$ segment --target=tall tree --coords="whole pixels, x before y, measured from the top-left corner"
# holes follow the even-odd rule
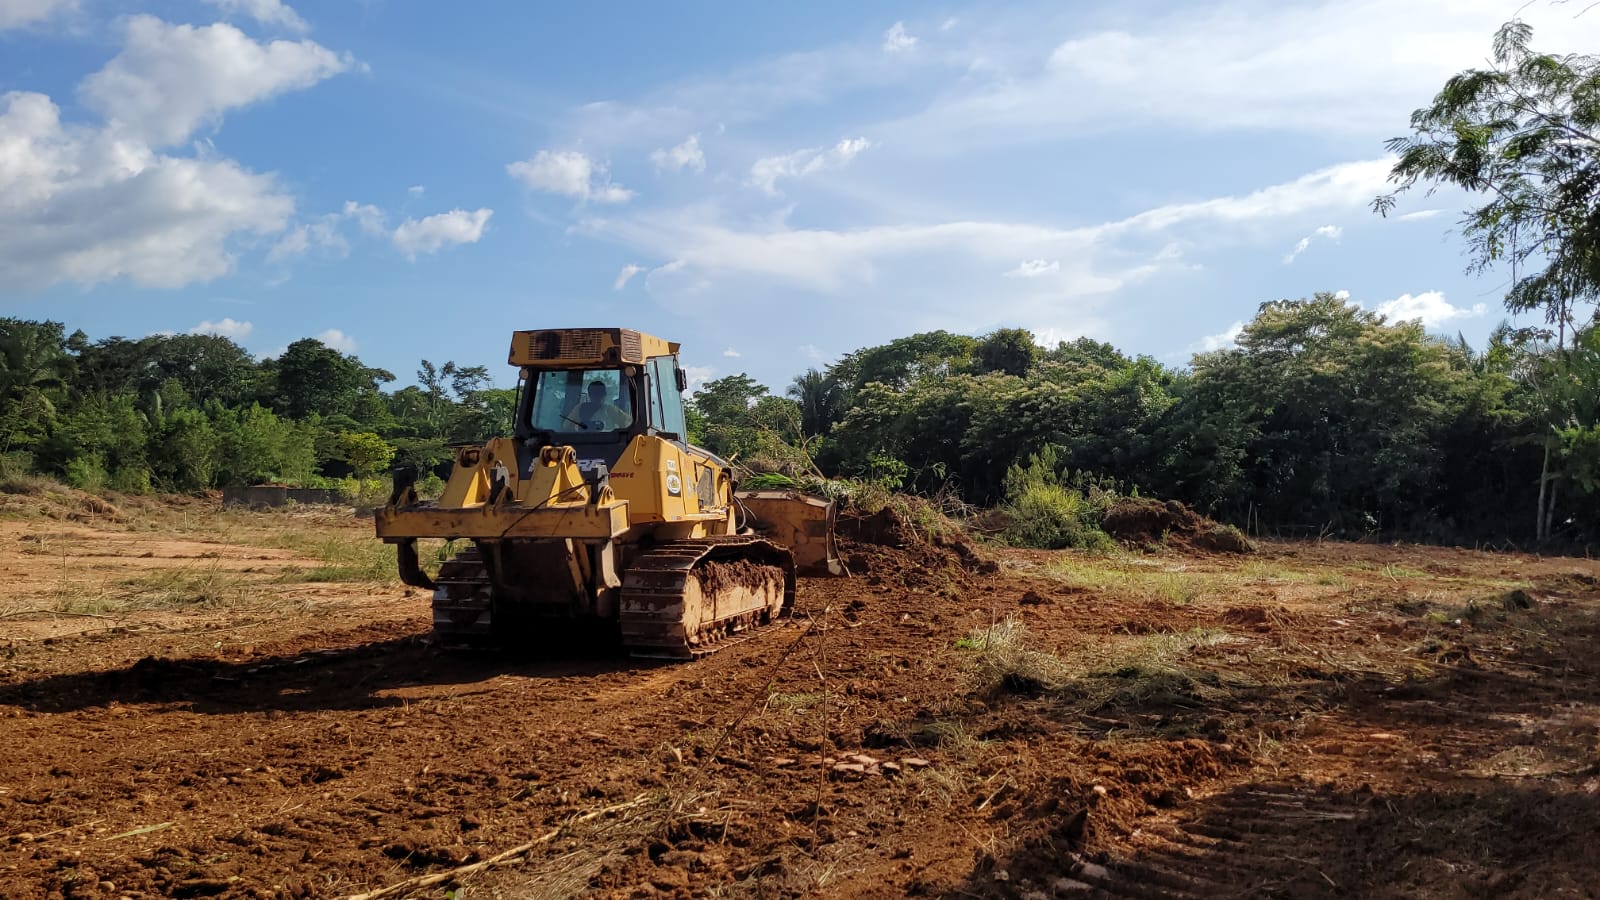
[[[843,387],[833,375],[811,368],[794,379],[787,391],[787,396],[799,404],[802,431],[807,436],[818,436],[826,434],[844,415],[846,406]]]
[[[325,345],[317,340],[308,338],[293,342],[277,360],[277,389],[276,408],[291,418],[302,418],[314,414],[322,416],[350,416],[355,411],[361,391],[374,389],[372,373],[357,360]]]
[[[0,452],[32,446],[43,437],[62,397],[73,369],[73,359],[68,353],[63,324],[55,322],[35,322],[0,317]]]
[[[974,349],[973,355],[981,372],[996,372],[1017,376],[1024,376],[1039,355],[1039,350],[1030,331],[1018,328],[1001,328],[979,339]]]
[[[1541,311],[1550,327],[1563,370],[1575,305],[1600,296],[1600,58],[1582,54],[1557,55],[1531,49],[1532,29],[1525,23],[1512,20],[1495,34],[1489,67],[1468,69],[1450,78],[1428,107],[1416,110],[1411,117],[1412,134],[1389,140],[1388,147],[1399,156],[1390,174],[1397,187],[1374,202],[1378,212],[1390,211],[1399,195],[1419,185],[1452,185],[1482,196],[1483,204],[1466,212],[1462,224],[1475,270],[1511,263],[1514,280],[1504,302],[1511,312]],[[1536,531],[1539,538],[1548,536],[1560,432],[1586,424],[1561,418],[1555,405],[1547,409]]]

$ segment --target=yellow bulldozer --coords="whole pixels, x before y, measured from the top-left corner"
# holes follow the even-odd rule
[[[793,604],[797,574],[843,575],[834,542],[833,503],[792,491],[737,492],[733,467],[716,455],[687,443],[683,394],[688,380],[678,361],[679,345],[627,328],[521,330],[513,334],[509,362],[520,369],[513,434],[455,448],[452,472],[437,502],[418,499],[415,470],[396,470],[393,493],[375,516],[377,537],[396,545],[401,581],[433,592],[433,628],[440,643],[532,646],[578,632],[618,641],[634,656],[688,658],[711,651],[787,614]],[[418,538],[471,541],[431,577],[420,567]]]

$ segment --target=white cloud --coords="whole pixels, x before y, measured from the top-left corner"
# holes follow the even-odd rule
[[[315,338],[326,346],[342,353],[354,353],[357,348],[356,341],[350,336],[338,329],[328,329],[314,336]]]
[[[802,344],[797,348],[807,359],[814,363],[820,363],[824,361],[825,357],[821,350],[813,344]]]
[[[310,226],[302,225],[289,230],[269,251],[267,258],[269,262],[275,262],[305,253],[311,248],[310,233]]]
[[[599,203],[624,203],[633,196],[633,192],[609,181],[607,167],[594,161],[580,151],[552,151],[545,148],[526,160],[511,163],[507,167],[508,173],[532,189],[548,192]]]
[[[43,94],[18,92],[0,95],[0,236],[0,286],[43,285],[67,280],[87,286],[123,277],[149,287],[175,287],[229,273],[235,260],[230,244],[237,235],[271,235],[284,229],[294,209],[293,199],[279,191],[272,176],[252,173],[231,160],[213,157],[183,158],[157,154],[146,144],[94,129],[62,124],[58,107]]]
[[[624,265],[617,275],[613,285],[613,291],[621,291],[633,277],[642,272],[646,271],[645,267],[633,263],[629,263]]]
[[[481,237],[493,212],[486,207],[470,212],[458,209],[417,220],[408,218],[395,229],[391,237],[395,245],[412,260],[420,253],[434,253],[446,246],[467,243],[476,243]]]
[[[419,184],[408,187],[408,193],[414,196],[423,194],[426,189],[424,185]]]
[[[157,148],[185,142],[201,124],[216,124],[227,111],[313,84],[351,66],[350,59],[309,41],[258,43],[228,24],[187,27],[140,14],[125,20],[122,51],[77,87],[83,106],[104,118],[99,125],[64,123],[56,102],[43,94],[15,91],[0,98],[0,286],[35,286],[70,280],[86,286],[122,278],[143,286],[174,287],[218,277],[232,270],[236,245],[283,232],[290,224],[295,204],[270,175],[256,174],[202,145],[191,157],[163,154]],[[318,234],[308,226],[276,240],[268,254],[281,259],[312,247]],[[0,0],[14,22],[25,8],[15,0]],[[28,3],[29,16],[42,8]]]
[[[1001,65],[1004,77],[977,79],[957,87],[898,123],[875,125],[875,135],[931,153],[961,154],[974,145],[1018,145],[1050,139],[1080,139],[1091,132],[1125,128],[1172,128],[1205,133],[1236,129],[1382,138],[1401,131],[1410,111],[1426,102],[1452,74],[1484,60],[1493,31],[1512,15],[1534,23],[1541,51],[1586,51],[1600,40],[1600,22],[1557,3],[1509,4],[1495,0],[1357,0],[1264,4],[1250,0],[1220,0],[1204,4],[1179,4],[1142,16],[1108,15],[1109,27],[1085,29],[1082,17],[1068,13],[1010,34],[1002,44],[979,44],[972,50]]]
[[[1341,289],[1334,292],[1333,295],[1335,299],[1349,301],[1351,295],[1348,290]]]
[[[1441,291],[1428,291],[1417,295],[1405,294],[1376,306],[1374,311],[1383,315],[1391,322],[1418,320],[1427,328],[1435,328],[1454,319],[1481,317],[1487,313],[1487,305],[1479,303],[1469,308],[1458,307],[1448,302]]]
[[[1189,351],[1205,353],[1234,347],[1244,327],[1244,322],[1236,321],[1229,326],[1224,332],[1204,337]]]
[[[728,347],[723,351],[722,356],[729,358],[738,358],[743,355],[733,347]]]
[[[1424,209],[1402,214],[1397,217],[1397,221],[1408,221],[1423,220],[1432,218],[1443,213],[1444,209]]]
[[[1206,219],[1227,223],[1300,215],[1327,208],[1365,207],[1384,186],[1394,159],[1386,157],[1333,165],[1302,176],[1293,181],[1267,187],[1242,196],[1227,196],[1199,202],[1166,205],[1126,219],[1127,226],[1149,229],[1162,229],[1186,221]]]
[[[1004,277],[1011,278],[1035,278],[1060,273],[1060,264],[1058,260],[1031,259],[1021,262],[1016,268],[1004,273]]]
[[[1054,349],[1059,343],[1072,341],[1086,335],[1083,328],[1068,328],[1048,326],[1046,327],[1032,329],[1034,341],[1036,345],[1046,349]]]
[[[940,27],[940,30],[947,32],[954,28],[958,25],[960,20],[955,17],[951,17],[944,20]]]
[[[914,47],[918,39],[907,32],[903,22],[898,21],[884,33],[882,48],[885,52],[896,53],[907,51]]]
[[[716,373],[715,369],[705,366],[692,366],[684,366],[687,383],[686,393],[690,395],[700,390]]]
[[[160,147],[181,143],[203,124],[215,124],[225,111],[259,102],[287,91],[306,88],[352,67],[352,59],[308,40],[256,42],[231,25],[221,23],[200,27],[170,24],[145,14],[128,19],[123,51],[80,85],[79,92],[87,106],[102,115],[112,133]]]
[[[59,11],[76,7],[76,0],[0,0],[0,30],[22,27],[46,20]]]
[[[292,257],[301,255],[315,248],[323,250],[330,256],[343,257],[349,254],[349,244],[338,228],[348,214],[333,213],[324,215],[307,224],[302,224],[289,229],[281,239],[271,247],[266,257],[269,262],[280,262]]]
[[[253,323],[246,321],[236,321],[230,317],[214,322],[207,320],[190,329],[189,334],[218,336],[240,341],[248,337],[253,330]]]
[[[782,155],[759,159],[752,165],[750,183],[771,195],[779,195],[775,182],[782,178],[794,179],[803,178],[821,171],[839,168],[847,164],[863,151],[873,146],[871,141],[863,137],[842,139],[831,148],[809,148]]]
[[[291,8],[279,0],[205,0],[210,4],[218,7],[226,14],[235,14],[248,16],[265,25],[276,26],[298,32],[309,31],[309,25]]]
[[[387,233],[386,214],[373,204],[359,204],[354,201],[346,201],[342,213],[343,217],[355,220],[362,231],[370,235],[382,235]]]
[[[695,134],[686,139],[682,144],[669,148],[659,148],[651,153],[650,158],[658,169],[676,171],[687,169],[703,173],[706,165],[705,156],[699,145],[699,135]]]
[[[1325,225],[1317,228],[1310,234],[1300,239],[1290,253],[1286,255],[1283,261],[1286,265],[1294,262],[1296,258],[1308,248],[1314,239],[1320,237],[1338,241],[1342,235],[1342,227],[1333,225]]]
[[[1073,229],[1001,222],[955,221],[926,225],[887,225],[841,230],[792,228],[779,219],[760,227],[735,227],[701,208],[672,213],[648,212],[617,219],[589,218],[578,229],[611,238],[650,255],[675,260],[669,270],[688,277],[683,269],[773,277],[814,291],[837,292],[847,285],[874,284],[883,265],[912,257],[952,265],[954,260],[973,260],[991,268],[1017,266],[1017,259],[1046,261],[1042,267],[1019,266],[1035,276],[1014,279],[1028,291],[1054,290],[1056,297],[1109,292],[1129,280],[1147,277],[1158,270],[1186,267],[1175,243],[1164,239],[1159,247],[1120,251],[1114,241],[1138,243],[1193,224],[1234,225],[1302,216],[1349,207],[1364,208],[1388,175],[1388,160],[1341,164],[1244,195],[1157,207],[1120,220]],[[1112,260],[1113,275],[1096,274],[1093,260]],[[670,268],[664,267],[650,274],[653,281]]]

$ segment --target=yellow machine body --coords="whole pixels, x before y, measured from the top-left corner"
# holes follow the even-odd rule
[[[522,370],[515,434],[455,448],[454,464],[440,499],[423,503],[414,492],[415,474],[397,473],[394,494],[375,517],[377,536],[398,546],[402,580],[434,590],[434,626],[441,639],[452,642],[528,643],[574,622],[617,635],[630,650],[639,655],[692,656],[783,615],[793,602],[797,566],[809,574],[842,574],[833,545],[833,504],[803,495],[766,492],[735,494],[731,467],[714,455],[684,442],[679,345],[628,329],[552,329],[514,332],[509,359]],[[414,543],[419,537],[471,542],[434,577],[422,573]]]

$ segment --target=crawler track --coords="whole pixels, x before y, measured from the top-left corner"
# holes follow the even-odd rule
[[[674,541],[657,546],[634,561],[624,574],[619,623],[623,644],[634,657],[688,659],[712,653],[748,638],[752,632],[782,616],[792,607],[795,593],[794,564],[788,550],[757,536],[738,535]],[[478,548],[472,546],[441,566],[432,605],[435,638],[446,646],[467,646],[516,637],[495,632],[492,578]]]
[[[742,535],[675,541],[658,546],[631,565],[624,576],[620,622],[624,644],[634,656],[682,659],[705,655],[748,636],[751,631],[784,615],[793,605],[795,586],[794,562],[788,551],[762,538]],[[727,563],[745,564],[739,572],[743,580],[710,577],[710,566]]]

